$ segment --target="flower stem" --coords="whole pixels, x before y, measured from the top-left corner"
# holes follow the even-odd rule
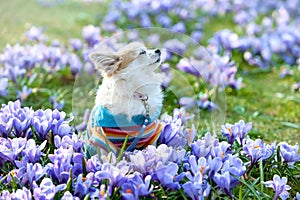
[[[184,190],[179,190],[182,198],[185,200],[188,200],[186,196],[183,191]]]
[[[264,176],[263,165],[263,161],[261,158],[259,163],[260,175],[260,180],[261,188],[261,192],[263,195],[264,186],[263,181],[264,183]]]

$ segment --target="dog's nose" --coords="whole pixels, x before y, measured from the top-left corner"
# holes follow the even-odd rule
[[[154,52],[157,54],[161,55],[161,51],[158,49],[157,48]]]

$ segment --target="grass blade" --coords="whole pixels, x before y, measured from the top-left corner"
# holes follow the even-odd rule
[[[261,158],[259,164],[260,176],[260,180],[261,188],[261,192],[263,195],[264,183],[263,185],[264,179],[264,175],[263,162]]]
[[[233,174],[231,174],[231,175],[246,186],[248,187],[248,188],[258,200],[261,200],[262,199],[257,193],[252,186],[247,183],[247,182]]]
[[[128,139],[128,135],[127,135],[124,142],[120,151],[120,155],[119,153],[117,160],[117,163],[120,162],[121,159],[125,150]]]

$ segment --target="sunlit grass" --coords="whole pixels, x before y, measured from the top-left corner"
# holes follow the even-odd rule
[[[14,0],[10,1],[1,1],[0,8],[1,15],[0,22],[0,47],[3,48],[8,43],[13,44],[24,40],[24,31],[28,29],[29,27],[34,26],[42,27],[51,40],[56,39],[63,41],[68,41],[68,39],[81,36],[81,31],[83,26],[89,24],[95,24],[99,23],[101,16],[101,11],[105,10],[105,3],[102,4],[98,3],[85,3],[82,1],[69,0],[56,3],[60,1],[30,0],[26,1],[20,0]],[[40,2],[52,2],[51,5],[47,6]]]

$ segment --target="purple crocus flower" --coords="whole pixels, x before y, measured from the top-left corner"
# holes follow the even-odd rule
[[[106,15],[103,21],[106,23],[115,23],[121,16],[121,14],[119,10],[117,9],[113,10],[109,10],[109,11]]]
[[[88,26],[83,27],[82,31],[82,35],[86,42],[89,46],[89,47],[93,47],[95,45],[100,42],[100,28],[98,27],[96,27],[92,25],[88,25]]]
[[[292,76],[294,74],[292,70],[290,69],[285,68],[287,67],[281,67],[280,72],[280,78],[285,78],[287,76]]]
[[[55,70],[53,71],[61,69],[62,53],[62,49],[58,48],[60,47],[51,46],[47,48],[46,55],[47,60],[48,58],[48,63],[51,68],[50,70]]]
[[[179,190],[181,187],[179,183],[180,180],[186,175],[183,173],[177,175],[178,171],[178,165],[174,163],[170,163],[166,165],[164,165],[161,163],[159,163],[156,170],[154,171],[152,176],[153,180],[155,180],[159,181],[161,185],[169,188],[173,190]]]
[[[261,139],[257,139],[254,141],[250,139],[247,139],[245,145],[243,146],[243,150],[241,153],[246,155],[246,156],[250,158],[251,162],[251,165],[253,165],[261,159],[264,160],[270,157],[274,152],[275,146],[275,142],[270,145],[269,144],[265,144]]]
[[[165,14],[161,14],[156,17],[156,22],[160,24],[161,25],[163,26],[161,27],[169,28],[171,26],[172,22],[170,18],[166,15]]]
[[[8,93],[7,89],[8,85],[8,78],[2,77],[0,77],[0,96],[5,97]]]
[[[228,171],[226,171],[222,174],[216,173],[214,177],[213,178],[214,182],[218,185],[218,187],[222,189],[225,193],[226,194],[232,198],[234,198],[233,195],[230,190],[230,172]]]
[[[75,188],[74,195],[80,198],[81,199],[83,199],[88,193],[93,181],[93,173],[88,173],[85,179],[83,179],[83,175],[81,174],[78,176],[75,184]]]
[[[234,128],[235,132],[233,132],[232,127],[234,127],[233,125],[226,123],[226,124],[221,126],[221,131],[223,136],[226,136],[227,139],[230,144],[232,145],[237,135],[237,133],[236,128],[235,130]]]
[[[69,41],[70,45],[75,52],[79,51],[82,47],[83,45],[81,40],[77,38],[73,38],[75,39],[70,39]]]
[[[25,147],[26,143],[26,139],[22,138],[16,138],[10,139],[0,138],[0,162],[1,164],[5,162],[5,161],[9,161],[14,164],[16,159]]]
[[[33,125],[36,132],[42,141],[44,141],[45,140],[47,135],[50,131],[52,126],[52,111],[49,109],[45,109],[47,110],[39,110],[35,111],[33,119]]]
[[[191,155],[189,158],[190,169],[191,171],[194,175],[200,172],[203,176],[208,172],[209,168],[209,166],[207,162],[206,158],[202,157],[199,158],[197,162],[195,155]]]
[[[7,190],[3,190],[0,194],[1,199],[7,199],[7,200],[11,199],[11,195],[9,191]]]
[[[87,126],[90,115],[90,109],[86,109],[84,115],[82,123],[80,123],[80,124],[76,126],[76,130],[80,132],[82,132],[86,131]]]
[[[228,159],[223,163],[222,170],[221,169],[222,173],[223,173],[227,171],[236,176],[239,177],[244,176],[242,175],[246,172],[246,168],[243,164],[242,160],[235,155],[230,154],[228,157]],[[238,180],[232,176],[230,176],[230,188],[233,188],[238,184]]]
[[[201,179],[203,178],[199,178],[200,181],[193,181],[195,182],[189,181],[187,182],[182,185],[182,187],[185,193],[186,194],[191,198],[194,200],[196,200],[203,199],[209,195],[210,191],[210,185],[204,180]],[[199,174],[199,177],[202,177],[200,176]]]
[[[171,29],[176,32],[185,33],[186,32],[186,28],[184,23],[182,22],[178,22],[178,23],[174,25]]]
[[[191,128],[187,128],[184,130],[184,134],[187,141],[187,145],[190,146],[191,146],[192,143],[195,139],[198,133],[197,130],[193,124]]]
[[[138,198],[139,194],[138,196],[138,191],[136,187],[131,183],[126,183],[122,184],[122,189],[120,193],[121,193],[122,197],[122,199],[129,200],[136,200],[140,199]]]
[[[16,200],[30,200],[32,199],[32,195],[30,190],[24,187],[21,189],[16,189],[18,190],[11,192],[13,193],[9,193],[9,191],[5,190],[1,191],[0,198],[0,199],[4,199],[11,200],[11,199]]]
[[[70,192],[71,191],[66,191],[62,197],[61,196],[61,200],[80,200],[80,198],[72,195]]]
[[[243,141],[245,137],[252,128],[252,122],[245,123],[243,120],[241,120],[237,123],[235,123],[235,127],[236,125],[235,129],[238,129],[238,140],[239,138],[238,142],[241,144],[243,144]]]
[[[226,124],[221,126],[221,129],[222,135],[227,137],[228,142],[232,145],[235,139],[237,139],[239,143],[239,144],[243,145],[243,141],[245,137],[252,128],[252,123],[250,122],[246,124],[245,123],[243,120],[238,121],[240,122],[234,124],[234,125],[226,123]]]
[[[180,118],[178,119],[173,121],[169,124],[166,124],[163,129],[160,136],[159,140],[161,144],[165,144],[169,146],[176,147],[181,146],[185,146],[187,142],[183,131],[182,122]]]
[[[143,13],[143,14],[140,15],[140,23],[141,27],[151,27],[152,25],[151,19],[148,14]]]
[[[194,106],[196,103],[195,99],[194,99],[190,97],[181,97],[179,100],[179,105],[182,107],[190,108]]]
[[[54,136],[54,141],[56,148],[59,148],[70,149],[70,148],[74,150],[74,152],[81,153],[82,153],[82,148],[84,143],[82,142],[84,141],[77,136],[79,135],[73,134],[71,138],[69,135],[67,135],[62,137],[62,138],[58,135]]]
[[[200,92],[199,97],[200,101],[199,99],[198,104],[199,108],[206,109],[209,111],[211,111],[216,109],[219,107],[216,104],[209,100],[208,96],[205,92],[205,94],[201,93]]]
[[[71,54],[69,57],[69,58],[68,62],[71,69],[72,74],[74,75],[78,74],[81,70],[82,66],[82,63],[79,57],[75,54]]]
[[[228,142],[224,141],[221,142],[217,145],[219,146],[216,146],[211,149],[211,153],[212,157],[219,157],[223,160],[226,160],[230,152],[230,144]]]
[[[34,182],[35,187],[34,188],[34,198],[37,199],[42,199],[49,200],[53,199],[56,193],[65,189],[66,185],[64,184],[63,184],[56,186],[53,183],[50,178],[44,178],[40,184],[40,186],[39,186]]]
[[[18,200],[30,200],[32,199],[32,195],[30,190],[24,187],[22,189],[18,189],[14,192],[11,195],[11,199]],[[7,199],[6,197],[5,199]]]
[[[28,157],[29,162],[33,163],[37,163],[40,159],[40,156],[43,155],[42,151],[46,145],[47,141],[45,140],[40,146],[36,146],[35,140],[31,139],[29,139],[26,144],[26,146],[22,153],[23,155]]]
[[[151,177],[150,175],[147,175],[144,179],[140,173],[135,172],[133,178],[131,179],[134,185],[136,185],[139,197],[140,196],[146,196],[150,194],[153,190],[154,185],[150,185]]]
[[[143,175],[147,175],[155,170],[158,163],[162,163],[167,164],[167,163],[171,158],[173,150],[173,148],[168,146],[164,144],[160,144],[157,148],[153,145],[149,145],[145,150],[141,151],[134,151],[133,153],[129,154],[129,156],[131,163],[133,169],[143,174]]]
[[[168,121],[167,119],[166,122],[164,118],[164,120],[166,123],[170,123],[171,121],[175,121],[179,119],[182,121],[182,125],[187,121],[193,118],[193,115],[190,115],[190,116],[186,113],[186,109],[183,107],[179,108],[180,109],[176,108],[173,111],[173,118],[169,118],[172,119]]]
[[[17,173],[17,177],[20,179],[22,184],[24,185],[28,183],[29,183],[30,187],[33,188],[33,184],[34,180],[36,182],[40,179],[41,179],[44,174],[46,174],[46,172],[47,168],[43,168],[41,164],[39,163],[31,164],[33,163],[27,163],[27,164],[20,168],[19,169]]]
[[[101,27],[101,29],[105,31],[106,32],[112,32],[117,31],[117,27],[118,28],[116,24],[114,23],[112,23],[102,22]]]
[[[192,154],[196,156],[197,158],[204,157],[208,158],[209,154],[210,156],[211,149],[215,146],[217,146],[218,142],[216,138],[211,135],[210,133],[206,133],[204,137],[203,138],[196,141],[191,144],[192,150]]]
[[[224,29],[226,30],[222,30],[215,33],[212,39],[209,40],[210,44],[218,49],[218,52],[222,50],[220,48],[224,49],[226,51],[230,52],[230,51],[239,47],[239,39],[238,35],[230,30]]]
[[[42,28],[33,26],[33,27],[30,28],[25,34],[26,38],[31,41],[40,41],[44,39],[46,37],[43,35],[43,31]]]
[[[209,169],[208,176],[209,178],[213,178],[217,172],[219,172],[222,167],[223,164],[222,159],[221,157],[210,158],[212,157],[210,155],[207,160],[208,167]]]
[[[95,180],[100,183],[103,181],[101,180],[107,180],[109,181],[108,186],[109,186],[107,192],[108,195],[112,195],[113,191],[114,191],[115,187],[120,187],[127,179],[127,177],[125,175],[129,172],[129,168],[127,164],[122,161],[116,166],[114,166],[109,163],[104,163],[101,168],[101,171],[97,171],[95,174]]]
[[[18,82],[18,77],[22,77],[26,72],[26,70],[17,65],[13,67],[10,67],[8,70],[9,74],[8,72],[8,78],[13,81],[13,82],[17,84]]]
[[[23,86],[21,91],[18,90],[17,93],[17,98],[18,98],[22,101],[28,98],[28,97],[31,93],[32,92],[32,88],[28,88],[25,84],[25,86]]]
[[[57,100],[55,96],[50,96],[49,100],[51,100],[49,101],[53,104],[53,108],[57,110],[62,110],[65,104],[64,100],[58,101]],[[75,69],[74,67],[74,73],[75,71],[77,74],[78,70],[77,72],[76,71],[78,68]]]
[[[2,108],[4,109],[0,109],[0,136],[6,138],[8,137],[10,132],[11,132],[12,126],[12,122],[13,118],[12,118],[10,113],[8,109]]]
[[[147,43],[148,43],[152,46],[159,46],[160,42],[160,35],[158,34],[150,34],[147,38]],[[162,67],[162,65],[168,64],[166,63],[161,62],[164,63],[159,67]],[[163,58],[162,60],[164,60]]]
[[[45,140],[46,138],[46,136],[51,129],[52,128],[53,114],[52,110],[49,109],[43,110],[40,109],[40,110],[35,111],[34,115],[33,124],[36,131],[39,136],[40,136],[41,140]]]
[[[154,164],[154,160],[147,156],[146,153],[145,153],[141,151],[137,151],[130,155],[129,157],[135,171],[137,171],[143,174],[146,174],[152,171],[149,170],[152,169]],[[146,160],[148,157],[149,159],[146,163]]]
[[[283,161],[289,164],[293,164],[298,161],[300,160],[300,156],[298,152],[299,151],[299,147],[298,144],[297,144],[293,146],[290,145],[285,142],[281,142],[280,144],[279,142],[280,151],[280,155]]]
[[[26,132],[29,128],[30,124],[31,126],[34,111],[30,108],[27,107],[23,108],[22,108],[14,110],[12,113],[14,117],[12,121],[13,128],[14,132],[13,132],[16,137],[24,137],[26,136]]]
[[[191,33],[191,38],[197,42],[199,43],[202,39],[203,37],[203,33],[200,31],[196,31],[198,30],[194,31]]]
[[[273,178],[273,181],[267,181],[263,183],[267,186],[266,187],[274,188],[272,189],[276,192],[275,193],[273,200],[275,200],[279,197],[283,200],[287,199],[289,198],[289,194],[287,190],[289,190],[292,188],[288,185],[287,184],[287,179],[286,177],[280,178],[276,173]]]
[[[49,174],[52,178],[54,180],[59,182],[60,183],[67,183],[68,180],[70,175],[70,170],[71,170],[73,166],[71,162],[72,160],[72,150],[68,149],[63,149],[59,148],[61,149],[56,149],[54,152],[54,154],[50,154],[49,157],[51,163],[48,163],[47,166],[49,169]]]
[[[72,161],[73,165],[72,172],[73,176],[77,177],[79,175],[82,173],[83,173],[83,165],[82,167],[83,161],[83,154],[81,153],[73,153]]]
[[[197,70],[199,69],[185,59],[181,59],[177,65],[176,65],[178,69],[184,72],[189,73],[198,77],[202,76],[200,74],[200,70]]]
[[[96,155],[94,156],[93,156],[89,159],[88,160],[86,166],[86,168],[87,172],[91,172],[96,173],[96,172],[101,170],[102,166],[102,164],[99,160],[97,155]]]
[[[161,86],[164,91],[167,87],[168,87],[171,82],[173,77],[172,73],[167,72],[163,72],[162,75],[163,75],[162,80]]]
[[[184,55],[185,52],[187,47],[185,43],[181,42],[182,41],[175,39],[171,39],[173,40],[169,40],[165,42],[163,46],[168,50],[166,51],[173,53],[173,54]]]
[[[74,118],[72,118],[65,120],[65,118],[66,114],[64,112],[60,112],[57,110],[53,110],[52,115],[53,118],[52,123],[52,128],[51,126],[54,135],[58,135],[62,136],[69,135],[71,134],[71,130],[72,130],[69,124],[73,119]]]

